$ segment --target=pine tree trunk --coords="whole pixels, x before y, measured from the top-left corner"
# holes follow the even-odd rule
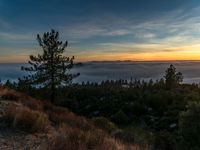
[[[54,84],[52,84],[51,91],[51,103],[53,104],[55,101],[55,89]]]
[[[55,87],[54,74],[54,63],[53,65],[54,62],[53,61],[54,57],[53,59],[54,55],[53,51],[52,50],[51,57],[51,71],[52,69],[51,74],[51,103],[53,103],[54,105],[55,99]]]

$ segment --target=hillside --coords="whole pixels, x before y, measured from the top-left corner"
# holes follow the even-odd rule
[[[112,123],[105,119],[100,118],[95,120],[90,120],[76,115],[65,108],[55,106],[45,101],[38,100],[31,97],[23,93],[17,92],[14,90],[9,89],[5,87],[0,87],[0,149],[7,150],[7,149],[38,150],[85,150],[89,149],[102,150],[140,150],[139,146],[133,144],[129,136],[129,142],[126,141],[127,137],[120,132]],[[115,128],[115,133],[111,133],[110,131]]]

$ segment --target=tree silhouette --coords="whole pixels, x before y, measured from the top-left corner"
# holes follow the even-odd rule
[[[51,32],[48,32],[44,33],[41,37],[38,33],[37,38],[37,40],[40,46],[42,47],[43,53],[36,56],[30,55],[30,59],[28,63],[32,66],[30,67],[26,67],[22,66],[21,69],[25,71],[29,72],[29,75],[24,77],[23,79],[19,79],[25,81],[27,84],[34,85],[38,87],[40,86],[44,87],[48,89],[50,93],[51,102],[55,104],[56,89],[62,86],[66,86],[66,85],[70,84],[73,78],[79,75],[80,74],[72,74],[69,72],[73,65],[74,56],[70,58],[62,55],[64,52],[68,44],[67,40],[64,44],[62,41],[59,41],[59,33],[56,31],[52,29]]]
[[[171,64],[169,68],[166,69],[168,70],[166,70],[164,78],[165,78],[165,81],[167,88],[172,88],[172,87],[177,85],[181,83],[180,82],[184,81],[183,80],[183,76],[181,72],[176,72],[176,68]]]

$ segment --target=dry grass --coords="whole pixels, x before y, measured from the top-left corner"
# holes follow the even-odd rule
[[[97,127],[102,129],[110,133],[111,133],[117,130],[118,129],[116,125],[107,119],[103,117],[95,117],[97,118],[93,118],[92,120],[95,126],[97,126]]]
[[[46,148],[44,149],[51,150],[141,150],[134,145],[128,143],[124,143],[118,139],[113,138],[108,134],[107,125],[110,130],[110,122],[105,122],[103,119],[104,124],[103,126],[99,126],[99,120],[96,121],[96,126],[98,126],[103,129],[100,129],[94,125],[92,121],[83,117],[78,116],[64,108],[52,105],[51,103],[46,102],[37,100],[31,97],[19,92],[2,87],[0,87],[0,95],[3,100],[9,101],[9,106],[5,108],[4,118],[11,126],[20,128],[27,131],[32,132],[44,133],[48,132],[49,139],[46,144]],[[100,120],[100,124],[103,122]]]
[[[43,106],[43,103],[39,100],[37,100],[25,94],[20,92],[16,92],[15,90],[11,90],[5,87],[2,87],[1,85],[0,89],[0,93],[1,99],[6,100],[12,101],[19,102],[28,107],[31,109],[36,110],[42,110]]]
[[[54,135],[50,138],[48,145],[48,150],[136,150],[138,149],[134,146],[129,145],[125,145],[119,141],[116,140],[112,138],[107,134],[103,131],[99,129],[91,130],[85,132],[77,128],[72,128],[68,126],[64,125],[62,125]]]
[[[55,112],[47,112],[48,116],[49,116],[49,120],[55,124],[56,125],[58,125],[64,123],[70,126],[74,126],[73,127],[81,129],[86,131],[92,128],[93,128],[93,126],[88,120],[83,117],[79,117],[75,115],[75,114],[71,112],[65,113],[60,114]]]
[[[33,110],[25,106],[21,105],[11,105],[6,108],[4,117],[7,122],[14,127],[18,127],[24,129],[24,130],[33,132],[40,131],[45,131],[47,128],[49,124],[48,116],[44,113],[39,111]]]
[[[92,121],[90,121],[83,117],[78,116],[71,112],[70,112],[66,109],[61,107],[55,106],[47,102],[45,102],[44,107],[44,112],[49,115],[49,120],[56,125],[58,125],[64,123],[70,126],[72,126],[76,128],[79,128],[86,131],[92,128],[94,128],[91,122]]]

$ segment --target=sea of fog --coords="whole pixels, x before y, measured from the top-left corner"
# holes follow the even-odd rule
[[[70,71],[73,72],[79,72],[80,76],[75,79],[74,78],[74,82],[78,82],[81,83],[82,81],[99,82],[103,80],[110,80],[125,79],[130,80],[130,78],[143,79],[147,81],[151,79],[155,80],[163,77],[166,69],[171,64],[173,64],[177,69],[177,71],[179,71],[183,73],[185,83],[199,83],[200,81],[200,61],[173,61],[157,62],[150,61],[152,62],[144,62],[122,61],[116,61],[114,62],[86,62],[81,65],[78,65],[74,67],[75,68]],[[0,78],[2,82],[4,82],[8,79],[12,81],[17,81],[18,78],[23,76],[26,75],[26,72],[20,70],[21,66],[28,65],[26,64],[13,64],[9,63],[11,64],[0,64]]]

